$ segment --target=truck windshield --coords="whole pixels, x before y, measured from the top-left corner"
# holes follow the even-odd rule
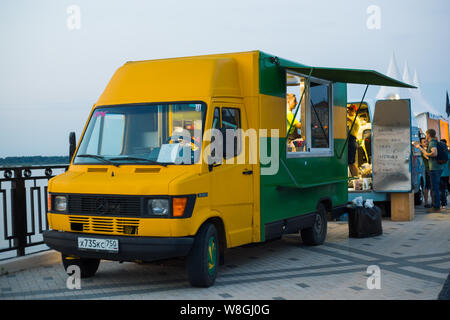
[[[206,104],[199,102],[193,103],[170,103],[109,106],[97,107],[92,115],[74,160],[74,164],[148,164],[153,165],[182,164],[192,164],[199,161],[201,153],[201,139],[206,110]]]

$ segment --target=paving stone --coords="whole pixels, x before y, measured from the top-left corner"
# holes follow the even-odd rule
[[[289,236],[264,244],[257,244],[227,250],[225,254],[226,265],[220,266],[215,285],[206,289],[193,288],[189,285],[183,260],[177,259],[143,265],[132,263],[102,262],[95,278],[82,279],[82,290],[67,290],[66,285],[67,275],[59,263],[49,267],[35,267],[5,276],[0,276],[0,299],[96,299],[109,300],[146,299],[207,300],[216,297],[226,299],[357,299],[436,299],[440,292],[449,292],[444,285],[448,277],[450,244],[449,240],[450,215],[425,215],[422,208],[416,207],[415,222],[396,223],[384,218],[383,227],[386,232],[382,236],[371,239],[348,239],[348,223],[330,221],[327,239],[323,245],[310,247],[298,242],[298,236]],[[380,266],[382,290],[367,290],[366,285],[367,278],[371,276],[366,269],[371,265]],[[432,228],[431,232],[424,232],[425,227]]]

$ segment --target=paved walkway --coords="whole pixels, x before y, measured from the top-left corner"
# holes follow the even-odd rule
[[[226,264],[221,267],[215,286],[207,289],[189,287],[182,258],[159,263],[145,264],[106,262],[101,263],[97,275],[93,278],[81,280],[81,290],[70,290],[66,288],[67,276],[60,264],[47,267],[36,268],[0,277],[0,299],[201,299],[401,299],[437,299],[449,274],[450,268],[450,211],[439,214],[424,214],[422,209],[416,208],[416,219],[412,222],[401,222],[383,221],[383,235],[374,238],[358,239],[349,239],[347,222],[330,222],[326,244],[316,247],[308,247],[302,244],[299,236],[289,235],[278,241],[232,249],[226,252]],[[368,282],[373,283],[371,274],[367,274],[367,267],[377,265],[381,270],[380,281],[381,289],[368,289]]]

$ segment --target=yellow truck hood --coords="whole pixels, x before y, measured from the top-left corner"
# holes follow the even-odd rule
[[[169,186],[171,182],[177,178],[190,173],[192,174],[192,170],[187,170],[187,166],[180,165],[163,167],[161,166],[125,166],[116,167],[112,166],[71,166],[68,171],[53,178],[49,182],[49,192],[54,193],[72,193],[95,194],[112,194],[135,195],[167,195],[169,191]]]

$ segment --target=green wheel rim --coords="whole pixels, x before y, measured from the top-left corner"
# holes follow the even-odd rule
[[[213,275],[215,273],[216,265],[217,246],[216,245],[215,237],[211,236],[209,239],[208,244],[208,271],[210,275]]]

